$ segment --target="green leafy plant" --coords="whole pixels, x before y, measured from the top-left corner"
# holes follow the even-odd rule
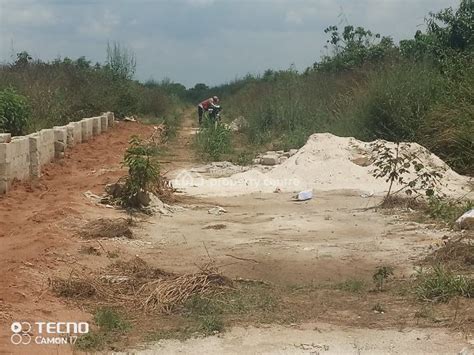
[[[211,124],[206,127],[201,128],[196,137],[196,144],[199,151],[204,154],[204,158],[211,160],[216,161],[220,159],[222,155],[227,154],[231,152],[231,131],[221,123]]]
[[[394,183],[401,185],[401,188],[394,192],[393,194],[403,191],[409,196],[415,195],[415,197],[420,195],[422,191],[428,196],[434,196],[442,175],[439,171],[424,164],[418,157],[418,152],[410,151],[410,144],[404,144],[403,148],[398,141],[393,149],[386,142],[378,141],[372,144],[372,151],[375,157],[374,163],[375,168],[371,174],[376,178],[385,178],[389,185],[385,200],[391,196]],[[415,176],[410,176],[413,172]]]
[[[383,291],[383,287],[385,283],[389,278],[389,277],[393,276],[393,268],[389,266],[379,266],[381,267],[377,267],[377,268],[373,275],[373,280],[376,286],[378,291]]]
[[[25,134],[28,126],[30,114],[30,108],[25,97],[16,93],[14,89],[8,88],[0,91],[0,131],[8,132],[14,135],[20,135]]]
[[[155,185],[159,182],[160,176],[160,169],[158,161],[156,157],[156,147],[144,142],[139,137],[133,136],[129,143],[130,145],[125,152],[123,165],[128,168],[128,175],[125,182],[124,191],[121,198],[124,205],[132,207],[140,207],[140,194],[146,194],[150,191],[153,191]]]
[[[453,225],[457,218],[474,207],[474,201],[470,200],[456,200],[442,199],[433,195],[428,202],[427,211],[430,217],[439,220],[443,221],[450,225]]]

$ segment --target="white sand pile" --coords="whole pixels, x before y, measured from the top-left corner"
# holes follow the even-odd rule
[[[369,194],[384,194],[388,188],[388,184],[383,178],[375,179],[372,174],[375,167],[372,162],[373,154],[370,144],[352,138],[338,137],[327,133],[323,134],[313,134],[299,151],[282,164],[269,169],[257,166],[247,171],[235,174],[229,177],[215,178],[207,178],[193,170],[179,172],[173,182],[174,186],[194,195],[221,196],[241,195],[256,192],[274,192],[276,188],[283,192],[295,192],[308,189],[319,190],[356,190]],[[418,159],[424,164],[443,172],[440,188],[442,192],[452,196],[458,196],[465,195],[469,190],[469,178],[458,174],[452,170],[439,158],[418,144],[412,143],[400,145],[408,151],[417,152]],[[395,143],[382,142],[391,148],[395,148]],[[417,176],[412,172],[411,177]],[[401,186],[394,186],[395,190]]]

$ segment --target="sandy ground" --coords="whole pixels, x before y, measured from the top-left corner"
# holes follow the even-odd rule
[[[378,201],[374,198],[367,199],[352,191],[315,192],[314,199],[304,202],[293,202],[289,193],[253,194],[227,198],[200,199],[198,204],[187,205],[185,211],[175,213],[172,217],[158,216],[152,218],[143,228],[142,240],[148,241],[152,247],[144,249],[140,252],[150,258],[158,253],[163,268],[185,272],[195,269],[195,263],[206,263],[211,256],[225,273],[233,277],[254,278],[283,283],[306,283],[347,278],[370,273],[379,265],[392,265],[400,273],[413,273],[413,262],[429,252],[429,248],[442,243],[442,237],[449,233],[411,222],[404,221],[401,217],[384,215],[372,209],[366,210],[367,206],[373,205]],[[215,206],[222,206],[227,212],[216,216],[207,211]]]
[[[272,354],[391,354],[457,354],[464,351],[463,355],[472,353],[472,347],[467,341],[463,340],[460,334],[451,333],[438,329],[406,329],[402,331],[391,329],[383,330],[350,328],[318,323],[312,323],[292,328],[277,326],[271,326],[260,328],[251,327],[247,328],[237,327],[221,335],[204,338],[191,339],[183,342],[171,340],[164,340],[150,346],[146,349],[134,349],[134,353],[143,355],[148,354]]]

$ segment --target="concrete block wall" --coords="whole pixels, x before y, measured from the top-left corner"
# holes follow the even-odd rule
[[[6,193],[14,179],[21,180],[26,180],[41,177],[41,168],[55,159],[63,157],[66,149],[86,141],[99,134],[108,130],[108,128],[113,126],[114,120],[114,114],[111,112],[105,112],[102,116],[87,118],[77,122],[72,122],[65,126],[57,126],[52,129],[44,129],[38,132],[25,136],[11,137],[10,134],[0,134],[0,194]]]

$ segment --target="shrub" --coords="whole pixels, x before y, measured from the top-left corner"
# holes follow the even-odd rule
[[[469,298],[474,296],[474,280],[462,275],[456,275],[442,266],[436,266],[429,272],[424,273],[420,272],[417,278],[417,285],[415,291],[419,299],[427,301],[440,302],[446,302],[453,297],[460,296]]]
[[[222,124],[211,124],[206,127],[201,128],[196,137],[196,144],[199,151],[203,154],[205,159],[216,161],[220,159],[222,155],[227,154],[231,152],[231,131]]]
[[[156,148],[139,139],[139,138],[135,136],[129,141],[130,145],[127,149],[124,156],[124,164],[128,169],[128,174],[123,191],[121,195],[122,202],[125,206],[134,207],[141,207],[140,193],[146,193],[149,191],[153,191],[155,184],[159,183],[160,175],[160,171],[159,164],[156,158]]]
[[[21,135],[26,133],[30,117],[30,109],[25,97],[16,93],[14,89],[8,88],[0,91],[0,131],[8,132],[14,135]]]

